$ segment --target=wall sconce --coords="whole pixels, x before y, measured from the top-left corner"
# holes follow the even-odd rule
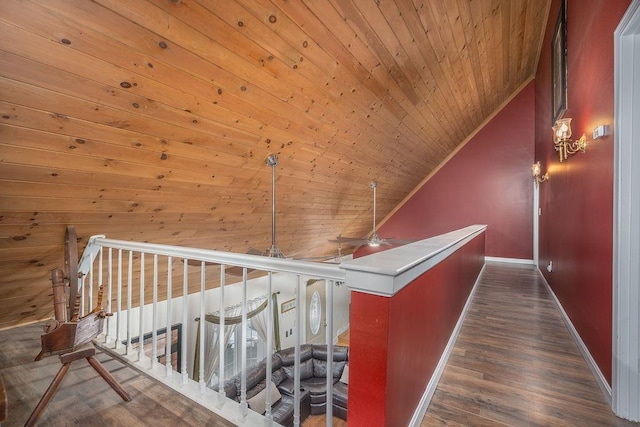
[[[535,184],[537,185],[542,182],[549,180],[549,176],[548,172],[543,175],[541,175],[541,165],[539,161],[532,165],[532,173]]]
[[[571,138],[571,118],[558,119],[553,127],[552,126],[553,132],[554,149],[559,152],[559,158],[560,162],[567,159],[569,155],[573,155],[579,151],[583,153],[585,152],[587,140],[584,134],[578,140],[572,141]]]

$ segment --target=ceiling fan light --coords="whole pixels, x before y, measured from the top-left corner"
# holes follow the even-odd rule
[[[374,231],[371,236],[367,243],[370,247],[378,247],[383,241],[384,240],[380,238],[375,231]]]

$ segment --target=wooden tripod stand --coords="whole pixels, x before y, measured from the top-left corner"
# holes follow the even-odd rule
[[[96,352],[95,346],[91,343],[87,343],[76,350],[59,356],[62,365],[43,396],[25,424],[25,427],[33,426],[36,422],[57,390],[64,377],[67,373],[72,362],[85,358],[88,362],[113,389],[121,396],[124,401],[131,401],[131,397],[128,393],[100,362],[95,356]]]

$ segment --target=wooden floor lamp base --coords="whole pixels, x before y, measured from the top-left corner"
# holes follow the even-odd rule
[[[69,369],[72,362],[78,360],[85,358],[88,362],[124,401],[131,401],[131,397],[127,392],[103,365],[98,360],[95,356],[96,350],[93,344],[90,343],[74,351],[59,356],[62,365],[43,396],[25,424],[25,427],[33,426],[44,410],[56,391]]]

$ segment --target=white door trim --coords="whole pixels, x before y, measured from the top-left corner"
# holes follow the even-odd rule
[[[539,268],[539,215],[540,211],[539,200],[539,186],[534,179],[533,200],[533,264]]]
[[[613,289],[613,355],[612,378],[612,409],[618,416],[635,421],[640,421],[640,331],[640,123],[640,30],[640,0],[633,0],[614,34],[614,82],[615,86],[614,206]]]

